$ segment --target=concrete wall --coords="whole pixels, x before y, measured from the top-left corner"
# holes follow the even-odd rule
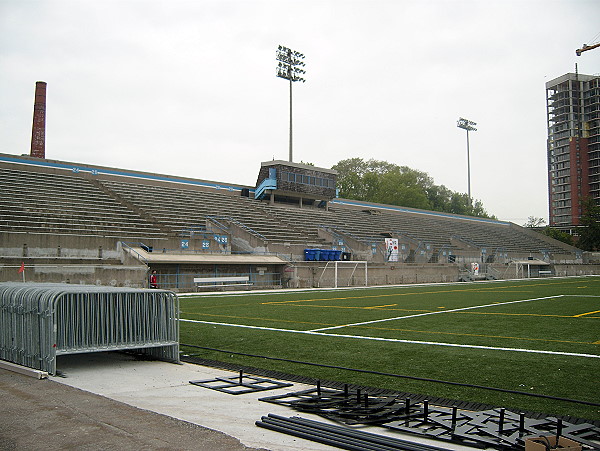
[[[458,265],[446,264],[400,264],[396,265],[382,264],[370,264],[368,268],[368,286],[419,283],[430,283],[453,282],[458,280],[459,270]],[[325,270],[326,262],[303,262],[293,265],[294,271],[287,286],[299,288],[318,287],[333,287],[335,283],[334,270],[331,262]],[[364,286],[364,264],[355,265],[349,264],[340,264],[338,268],[338,287],[351,286]]]
[[[146,287],[147,266],[121,251],[116,244],[117,240],[96,237],[32,234],[11,234],[11,244],[5,245],[5,240],[0,241],[0,281],[23,281],[23,274],[17,272],[23,262],[25,266],[25,280],[29,282],[87,284],[109,286]],[[9,234],[0,234],[1,239]]]
[[[111,259],[87,259],[2,257],[0,261],[0,281],[23,281],[22,274],[18,273],[21,262],[25,262],[25,280],[32,282],[43,282],[104,285],[104,286],[147,287],[148,267],[130,258],[121,264]],[[156,269],[159,274],[159,287],[182,292],[194,290],[193,277],[252,273],[256,284],[248,289],[258,289],[282,287],[292,288],[335,287],[334,271],[332,263],[325,270],[326,262],[300,262],[283,267],[279,265],[268,265],[262,270],[253,265],[250,269],[248,265],[183,265],[179,267],[175,265],[164,265],[150,268]],[[406,284],[455,282],[459,280],[460,265],[450,264],[407,264],[402,263],[394,266],[387,264],[368,264],[368,286]],[[365,286],[363,263],[357,265],[345,264],[338,264],[338,287],[353,286]],[[554,275],[559,276],[571,276],[600,275],[600,264],[554,265]],[[512,279],[516,277],[514,266],[504,265],[493,265],[501,279]]]
[[[100,249],[103,256],[105,252],[115,251],[122,238],[84,235],[62,234],[13,233],[4,232],[0,232],[0,256],[12,256],[16,252],[18,256],[28,256],[23,254],[24,248],[28,254],[32,252],[34,248],[39,249],[35,252],[41,252],[40,256],[58,256],[59,248],[62,256],[83,257],[97,257]],[[145,240],[144,244],[152,246],[156,249],[169,248],[168,244],[175,245],[167,240],[160,240]],[[179,247],[179,242],[177,242],[175,247]]]
[[[435,283],[458,282],[461,265],[451,264],[431,264],[401,263],[396,265],[384,264],[369,264],[368,271],[368,286],[425,283]],[[291,270],[284,275],[284,285],[292,288],[329,287],[335,287],[334,269],[331,264],[325,270],[325,262],[302,262],[290,266]],[[363,264],[357,266],[344,264],[338,266],[338,287],[351,286],[365,286]],[[554,270],[556,276],[571,276],[600,275],[600,264],[592,265],[574,265],[555,265]],[[491,265],[500,279],[512,279],[516,278],[514,265],[503,264]]]
[[[558,265],[554,265],[554,272],[556,276],[573,276],[596,275],[600,275],[600,264],[562,264]]]
[[[142,288],[146,287],[147,267],[140,265],[112,265],[76,263],[39,263],[25,262],[25,281],[40,283],[61,283],[84,284],[107,286],[132,287]],[[20,264],[1,260],[0,265],[0,281],[8,281],[19,282],[23,280],[23,275],[18,272]]]
[[[600,252],[585,252],[583,255],[583,262],[587,264],[600,264]]]

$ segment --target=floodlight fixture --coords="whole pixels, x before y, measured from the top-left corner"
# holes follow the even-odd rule
[[[457,122],[457,127],[460,128],[464,129],[468,131],[474,131],[478,130],[473,126],[477,125],[476,123],[467,119],[460,117]]]
[[[475,128],[476,123],[467,119],[460,117],[457,122],[457,127],[466,130],[467,138],[467,153],[468,175],[468,197],[471,202],[471,186],[470,165],[470,159],[469,136],[469,131],[477,131],[477,128]]]
[[[279,45],[276,52],[276,59],[278,62],[276,76],[288,80],[289,80],[289,161],[293,162],[293,138],[292,107],[292,83],[299,81],[303,82],[307,81],[302,76],[307,72],[301,68],[305,66],[303,60],[306,55],[283,46]]]

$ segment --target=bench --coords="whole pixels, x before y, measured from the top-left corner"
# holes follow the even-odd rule
[[[207,287],[214,287],[239,286],[249,286],[254,284],[249,281],[249,276],[223,276],[221,277],[202,277],[193,279],[195,284],[196,284],[196,288]]]
[[[550,276],[552,275],[552,271],[550,270],[539,270],[538,273],[541,276]]]

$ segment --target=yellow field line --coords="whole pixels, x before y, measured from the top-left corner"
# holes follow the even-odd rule
[[[361,310],[370,309],[374,309],[390,311],[417,312],[432,312],[436,310],[417,309],[399,308],[383,308],[385,307],[389,307],[384,305],[380,306],[374,306],[370,307],[366,306],[355,306],[323,305],[316,305],[313,304],[309,305],[299,305],[295,307],[303,307],[331,309],[354,309]],[[396,304],[391,304],[390,306],[398,305]]]
[[[321,308],[330,309],[355,309],[359,310],[363,309],[374,309],[392,311],[417,312],[433,312],[436,310],[414,309],[390,308],[384,308],[396,305],[398,304],[393,304],[389,305],[385,305],[368,307],[348,306],[309,305],[301,305],[297,307]],[[506,316],[521,316],[544,317],[571,318],[575,318],[594,313],[599,313],[600,311],[577,315],[560,315],[544,314],[522,313],[483,312],[462,311],[455,312],[448,312],[455,314],[491,315]],[[446,307],[438,307],[442,309]]]
[[[449,290],[433,291],[419,292],[397,293],[388,294],[368,295],[355,296],[337,297],[325,298],[305,299],[281,301],[271,301],[260,303],[265,305],[272,304],[286,304],[308,302],[326,301],[339,300],[360,299],[402,296],[436,294],[442,294],[458,292],[486,292],[491,289],[459,289],[457,290]],[[530,291],[509,291],[512,292],[528,293]]]
[[[520,340],[525,341],[537,341],[576,344],[600,344],[600,341],[594,342],[587,342],[551,339],[505,336],[449,332],[441,331],[421,330],[398,328],[375,327],[371,326],[360,325],[358,326],[350,326],[362,329],[387,331],[408,332],[426,334],[431,334],[474,337]],[[251,317],[243,317],[231,315],[203,314],[183,312],[181,312],[191,316],[206,317],[217,317],[237,319],[244,319],[290,323],[296,324],[323,325],[327,326],[332,324],[323,323],[284,320],[279,318],[275,319]]]
[[[311,322],[291,320],[287,320],[279,318],[274,319],[255,317],[247,317],[231,315],[224,315],[204,313],[197,313],[181,312],[188,316],[207,317],[215,317],[235,319],[244,320],[252,320],[265,321],[280,322],[297,324],[320,325],[327,326],[331,326],[334,324],[325,323]]]
[[[449,312],[452,313],[464,314],[485,315],[490,315],[513,316],[523,316],[544,317],[548,317],[569,318],[574,318],[577,316],[567,315],[561,315],[543,314],[521,313],[512,313],[490,312]]]
[[[491,291],[504,292],[530,292],[522,290],[523,288],[540,286],[557,285],[570,285],[582,282],[578,281],[574,281],[572,282],[531,283],[524,285],[510,285],[502,287],[497,286],[489,287],[479,287],[460,289],[456,289],[433,291],[414,292],[402,293],[388,293],[373,295],[352,296],[342,297],[308,299],[265,302],[261,304],[282,304],[306,302],[326,301],[335,300],[361,299],[372,298],[415,295],[432,294],[442,294],[458,292],[487,292]],[[516,288],[521,290],[509,291],[507,289],[514,289]]]
[[[598,311],[594,311],[580,314],[576,315],[573,316],[575,317],[582,317],[588,315],[594,314],[596,313],[600,313],[600,310],[596,310]]]
[[[435,334],[459,336],[479,337],[488,338],[513,339],[516,340],[539,341],[548,342],[569,343],[576,344],[600,344],[600,342],[585,342],[564,340],[560,340],[540,338],[512,337],[514,336],[503,336],[480,334],[461,333],[437,331],[428,331],[408,329],[378,327],[362,326],[356,326],[357,328],[390,331],[410,332],[428,334]]]

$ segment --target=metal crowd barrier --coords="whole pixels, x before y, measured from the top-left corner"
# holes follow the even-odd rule
[[[179,300],[171,291],[60,284],[12,283],[0,283],[0,359],[56,374],[56,355],[121,350],[133,350],[163,360],[179,362]]]

